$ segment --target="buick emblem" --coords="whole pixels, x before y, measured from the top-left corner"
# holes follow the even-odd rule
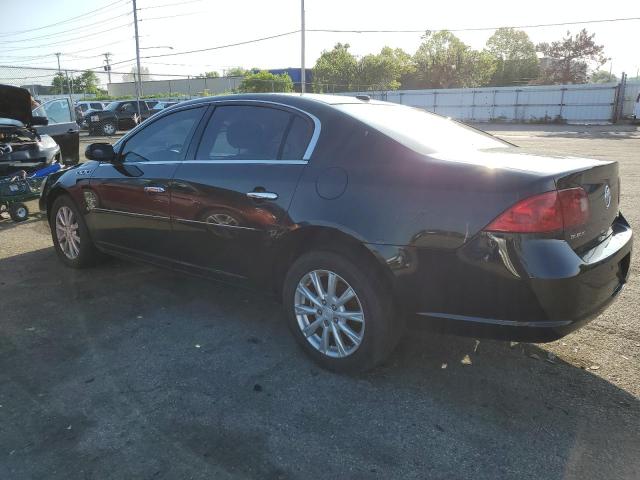
[[[611,191],[609,185],[607,184],[604,189],[604,197],[605,205],[607,209],[610,207],[611,203]]]

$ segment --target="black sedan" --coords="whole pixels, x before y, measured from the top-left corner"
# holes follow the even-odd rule
[[[535,341],[555,340],[584,324],[611,302],[628,278],[633,232],[619,210],[620,186],[617,163],[581,158],[539,155],[516,147],[451,120],[415,109],[359,97],[259,94],[193,100],[165,110],[112,145],[92,144],[85,153],[90,161],[48,181],[41,205],[47,212],[58,257],[69,267],[85,267],[96,262],[99,252],[139,260],[240,285],[250,284],[281,297],[289,326],[304,350],[323,366],[336,371],[363,370],[378,364],[393,350],[407,320],[472,335]]]
[[[112,136],[119,130],[127,130],[133,128],[151,115],[151,111],[146,101],[127,100],[110,102],[103,110],[93,110],[85,114],[84,118],[90,134]]]

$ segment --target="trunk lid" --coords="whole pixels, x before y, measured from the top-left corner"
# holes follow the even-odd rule
[[[589,210],[589,219],[586,225],[564,231],[566,241],[576,250],[582,250],[601,242],[610,234],[611,225],[618,214],[620,186],[618,174],[618,162],[601,162],[601,165],[593,165],[578,171],[562,173],[556,176],[556,184],[558,189],[577,187],[582,187],[587,195]]]
[[[530,149],[514,147],[502,149],[496,149],[468,152],[464,155],[444,152],[430,155],[430,157],[441,160],[487,167],[492,170],[506,170],[522,173],[525,178],[544,180],[535,183],[548,190],[551,180],[558,190],[580,187],[587,193],[589,212],[589,219],[586,225],[566,230],[563,234],[565,239],[574,250],[583,250],[603,240],[608,234],[615,218],[618,214],[620,189],[617,162],[562,155],[551,155]],[[532,192],[522,190],[520,200],[530,196]]]

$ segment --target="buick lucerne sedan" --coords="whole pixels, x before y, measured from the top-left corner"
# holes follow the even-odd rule
[[[196,99],[165,109],[112,144],[91,144],[86,151],[88,161],[48,179],[40,206],[47,211],[56,252],[64,264],[77,268],[92,265],[103,253],[133,259],[240,285],[251,285],[281,297],[289,327],[302,348],[321,365],[335,371],[365,370],[379,363],[392,351],[408,322],[469,335],[528,341],[550,341],[574,331],[611,303],[628,278],[633,231],[619,210],[620,188],[617,162],[574,157],[541,155],[522,149],[449,119],[409,107],[357,97],[310,95],[257,94]]]

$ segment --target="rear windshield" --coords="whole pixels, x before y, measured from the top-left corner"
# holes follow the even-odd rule
[[[372,127],[417,152],[421,154],[428,154],[459,150],[472,150],[496,148],[507,148],[509,144],[482,132],[447,118],[418,109],[399,105],[385,104],[348,103],[335,105],[335,107]]]

